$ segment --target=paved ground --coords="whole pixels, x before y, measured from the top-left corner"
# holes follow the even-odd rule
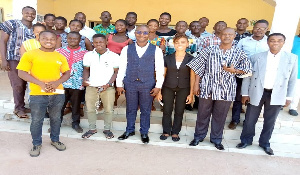
[[[59,152],[50,145],[50,140],[48,136],[43,136],[43,145],[41,155],[36,158],[31,158],[28,153],[31,147],[30,139],[30,135],[17,133],[0,132],[0,141],[1,145],[0,150],[1,154],[0,163],[1,174],[7,174],[11,175],[20,174],[24,175],[29,174],[54,174],[58,175],[77,174],[136,174],[195,174],[256,174],[276,174],[280,175],[289,174],[300,174],[300,159],[241,154],[237,153],[226,153],[218,151],[212,151],[192,149],[186,149],[171,147],[165,147],[117,142],[97,141],[66,138],[61,137],[61,141],[65,143],[67,147],[67,151]]]
[[[209,141],[208,137],[196,147],[189,147],[188,144],[192,139],[195,121],[195,112],[185,114],[185,119],[184,123],[186,127],[181,133],[181,139],[179,143],[174,143],[169,139],[163,142],[158,139],[161,131],[161,113],[158,111],[154,112],[151,121],[150,143],[146,145],[141,144],[140,137],[138,134],[122,142],[118,141],[117,138],[107,140],[103,135],[101,131],[103,127],[103,120],[98,120],[96,125],[100,128],[97,133],[88,140],[81,139],[81,134],[78,134],[67,125],[63,125],[61,129],[61,141],[66,144],[67,150],[63,152],[59,152],[50,145],[49,134],[47,130],[49,127],[49,121],[45,119],[43,130],[44,143],[40,157],[36,158],[31,158],[28,153],[31,148],[31,138],[29,132],[30,120],[20,120],[11,115],[13,105],[10,101],[12,98],[12,93],[6,73],[0,71],[0,171],[0,175],[31,174],[197,174],[201,173],[208,174],[300,174],[300,121],[299,117],[292,117],[287,114],[286,109],[280,113],[279,119],[276,125],[271,142],[273,148],[276,156],[267,156],[257,144],[258,137],[263,123],[260,121],[257,126],[257,136],[254,138],[255,142],[253,146],[240,150],[234,147],[239,141],[239,136],[242,128],[241,124],[236,130],[229,130],[226,125],[224,129],[224,138],[223,143],[225,147],[226,151],[217,151]],[[126,103],[120,102],[121,106],[115,110],[116,117],[113,122],[113,127],[116,137],[122,133],[126,125],[124,115],[125,109],[121,107]],[[81,124],[86,132],[88,126],[87,119],[83,117]],[[7,115],[10,120],[6,120]],[[100,115],[99,119],[103,119]]]

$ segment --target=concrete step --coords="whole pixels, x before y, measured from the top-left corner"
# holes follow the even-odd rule
[[[299,147],[300,143],[300,131],[288,127],[288,128],[275,129],[271,140],[271,144],[276,156],[300,158],[300,151]],[[259,133],[254,137],[254,141],[252,146],[250,146],[245,149],[237,149],[235,146],[240,142],[239,137],[242,127],[238,126],[237,130],[230,130],[225,127],[224,134],[224,138],[222,142],[226,150],[220,152],[234,152],[246,154],[261,155],[267,156],[262,149],[258,145],[258,141]],[[193,135],[180,135],[180,142],[173,142],[170,137],[166,140],[163,141],[159,139],[160,133],[156,133],[150,132],[149,135],[150,140],[149,145],[166,146],[177,147],[189,149],[201,149],[219,151],[209,142],[210,138],[208,133],[207,137],[198,146],[192,147],[187,144],[193,139]],[[30,134],[30,124],[31,123],[27,122],[0,120],[0,131],[9,132],[22,133],[26,133]],[[113,139],[106,139],[103,133],[103,129],[98,129],[98,133],[95,134],[88,139],[97,140],[119,142],[131,143],[138,144],[142,144],[139,132],[136,132],[134,136],[132,136],[125,140],[121,141],[117,139],[125,130],[112,130],[115,136]],[[78,133],[69,126],[63,125],[61,129],[60,135],[63,142],[63,137],[75,138],[76,139],[82,139],[81,136],[84,133]],[[45,121],[42,129],[43,135],[49,136],[48,130],[49,124]],[[85,133],[89,128],[83,128]],[[257,128],[258,132],[262,129]],[[147,146],[147,144],[143,144],[143,146]]]
[[[183,117],[181,135],[186,135],[188,136],[193,135],[196,122],[197,114],[197,110],[189,111],[186,110]],[[126,109],[124,106],[123,102],[119,102],[120,106],[114,109],[114,116],[112,124],[112,130],[124,131],[126,127]],[[30,119],[20,119],[13,114],[13,110],[14,106],[13,102],[9,100],[0,100],[0,117],[3,117],[4,120],[10,120],[22,122],[22,121],[26,122],[30,122]],[[300,117],[293,117],[288,115],[286,111],[282,111],[276,121],[275,128],[278,129],[284,127],[300,127]],[[163,113],[159,110],[159,106],[157,111],[151,111],[150,129],[149,131],[153,133],[162,133],[162,119]],[[99,111],[97,123],[97,129],[104,129],[104,116],[103,111]],[[72,120],[71,119],[71,114],[67,114],[64,118],[63,123],[65,125],[71,125]],[[89,124],[86,116],[81,118],[81,126],[88,129]],[[140,125],[140,111],[137,112],[136,127],[136,131],[139,131]],[[257,128],[262,128],[263,124],[263,118],[259,118],[258,122],[256,125]],[[231,112],[229,112],[226,119],[225,130],[231,119]],[[244,114],[241,114],[241,121],[243,121],[245,116]],[[49,119],[45,119],[44,124],[49,123]],[[239,126],[242,127],[242,125],[240,122]]]

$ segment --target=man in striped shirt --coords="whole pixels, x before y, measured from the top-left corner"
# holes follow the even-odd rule
[[[210,142],[214,144],[217,149],[224,150],[224,146],[221,144],[222,140],[223,130],[228,111],[233,100],[234,102],[236,91],[236,80],[235,76],[240,76],[251,73],[251,64],[246,55],[241,49],[232,46],[233,39],[235,38],[235,31],[231,28],[226,28],[220,33],[221,45],[214,45],[202,50],[196,58],[187,64],[196,74],[196,81],[194,87],[194,93],[199,95],[199,102],[197,118],[194,137],[189,146],[195,146],[204,140],[207,134],[210,118],[211,115],[212,117],[210,138]],[[198,87],[200,82],[200,88]]]
[[[26,87],[26,82],[18,76],[18,72],[16,68],[19,63],[20,59],[20,53],[19,51],[22,44],[26,40],[34,38],[34,34],[32,28],[32,22],[36,16],[36,10],[29,6],[27,6],[22,9],[22,19],[20,20],[14,19],[16,20],[9,20],[4,22],[0,24],[0,57],[2,58],[1,69],[8,72],[8,76],[10,80],[11,86],[13,90],[14,104],[15,102],[14,113],[20,118],[28,118],[26,113],[31,112],[25,108],[25,103],[24,99]]]
[[[59,48],[56,50],[64,56],[65,56],[68,62],[71,73],[70,77],[67,81],[63,83],[63,85],[65,92],[65,102],[61,112],[61,122],[64,112],[64,110],[69,100],[71,102],[72,108],[72,128],[77,132],[82,134],[83,130],[80,126],[80,106],[83,94],[84,94],[84,86],[82,85],[83,79],[83,58],[84,56],[88,51],[84,49],[79,46],[79,43],[81,39],[81,35],[77,32],[72,32],[68,33],[67,38],[68,46]]]

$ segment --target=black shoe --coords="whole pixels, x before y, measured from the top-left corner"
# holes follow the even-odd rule
[[[190,105],[192,104],[186,104],[185,109],[189,111],[192,111],[193,109],[194,108]]]
[[[273,150],[269,147],[266,147],[259,145],[262,149],[263,147],[263,151],[264,150],[266,154],[270,155],[274,155],[274,154]]]
[[[231,121],[229,125],[228,124],[228,128],[233,130],[237,128],[235,127],[237,127],[238,123]]]
[[[120,140],[124,140],[128,138],[130,136],[136,135],[135,134],[135,132],[127,133],[129,132],[125,132],[120,136],[117,138]]]
[[[204,140],[202,139],[203,140],[199,139],[194,139],[190,142],[189,146],[196,146],[201,142]]]
[[[244,143],[240,143],[235,147],[241,149],[245,148],[250,145],[253,145],[251,144]]]
[[[214,144],[215,148],[217,148],[219,150],[225,150],[223,145],[220,143],[218,144],[211,141],[210,142]]]
[[[83,129],[79,126],[81,125],[75,125],[71,127],[78,133],[82,133],[83,131]]]
[[[166,134],[162,134],[160,137],[160,140],[166,140],[169,136],[170,135],[167,136]]]
[[[290,109],[289,112],[290,115],[294,116],[298,116],[298,112],[296,110]]]
[[[180,138],[177,134],[177,137],[172,137],[172,141],[176,142],[180,140]]]
[[[149,143],[149,139],[148,134],[141,134],[141,141],[144,143]]]

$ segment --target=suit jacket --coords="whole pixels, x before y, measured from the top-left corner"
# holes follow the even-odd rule
[[[175,53],[172,54],[164,57],[165,66],[167,69],[163,86],[171,88],[175,88],[177,87],[182,88],[186,88],[190,87],[190,69],[186,64],[190,62],[194,57],[187,53],[186,54],[179,68],[180,69],[177,69],[175,55]]]
[[[296,84],[298,68],[297,69],[298,64],[297,62],[298,60],[296,55],[284,51],[280,51],[282,52],[280,57],[277,74],[276,77],[272,92],[271,99],[271,105],[284,105],[286,101],[286,97],[293,97],[296,89]],[[248,95],[250,98],[250,104],[258,106],[262,97],[264,90],[264,83],[266,68],[268,51],[260,53],[251,56],[250,58],[253,68],[252,76],[250,77],[244,78],[242,86],[242,92],[241,90],[242,95]]]

